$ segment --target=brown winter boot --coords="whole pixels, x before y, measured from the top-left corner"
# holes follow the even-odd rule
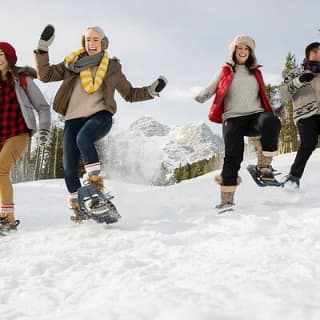
[[[228,208],[234,206],[234,197],[235,191],[237,186],[221,186],[221,203],[215,207],[218,209],[223,209]]]
[[[0,207],[0,230],[5,231],[16,230],[18,225],[20,224],[20,221],[15,219],[14,212],[14,206],[12,205],[4,205]]]
[[[77,192],[71,194],[70,193],[68,197],[69,209],[71,209],[73,212],[74,216],[70,217],[72,218],[70,219],[76,223],[80,223],[79,224],[83,222],[84,219],[85,221],[85,215],[80,209],[78,201]]]
[[[96,185],[98,190],[103,191],[104,191],[105,188],[104,183],[104,177],[99,175],[87,175],[84,179],[84,184],[94,184]]]
[[[85,218],[85,217],[84,213],[80,210],[78,201],[76,200],[71,200],[70,203],[70,209],[72,209],[74,215],[75,216],[71,217],[71,220],[78,224],[82,223]]]
[[[221,175],[217,175],[216,177],[215,175],[215,182],[219,184],[220,185],[221,199],[221,203],[218,205],[216,205],[217,210],[218,209],[223,209],[228,208],[234,206],[234,196],[236,188],[241,182],[241,177],[239,176],[238,175],[237,180],[236,183],[238,184],[233,186],[227,186],[223,185],[223,179]]]
[[[273,155],[274,155],[278,152],[270,152],[262,151],[261,139],[256,139],[254,142],[255,147],[257,155],[257,170],[260,176],[260,179],[264,182],[276,181],[275,180],[273,172],[273,169],[271,165],[273,159]]]

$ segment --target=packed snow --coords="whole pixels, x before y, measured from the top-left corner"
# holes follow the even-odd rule
[[[257,187],[244,169],[248,162],[244,162],[240,174],[243,180],[235,197],[237,207],[234,212],[218,215],[214,205],[219,202],[219,188],[213,181],[214,173],[167,187],[160,187],[105,180],[106,184],[115,196],[114,202],[123,218],[116,224],[107,226],[88,221],[80,225],[73,224],[69,219],[70,211],[67,207],[65,186],[63,180],[46,180],[15,184],[16,216],[22,221],[18,231],[0,239],[0,320],[63,319],[74,320],[97,319],[120,320],[247,320],[252,319],[315,320],[320,318],[320,210],[319,183],[320,149],[312,155],[308,164],[299,190],[286,190],[274,187],[264,188]],[[278,156],[273,165],[282,172],[280,179],[287,173],[295,154]]]

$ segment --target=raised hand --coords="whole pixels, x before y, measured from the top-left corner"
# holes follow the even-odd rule
[[[38,50],[45,52],[48,52],[48,49],[49,47],[52,43],[54,39],[55,35],[55,29],[52,25],[48,24],[44,29],[41,34],[40,39],[38,43]]]

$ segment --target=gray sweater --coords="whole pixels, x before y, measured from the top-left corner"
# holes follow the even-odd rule
[[[28,128],[32,130],[32,134],[36,133],[37,127],[34,110],[38,113],[39,117],[39,129],[50,130],[51,118],[50,107],[40,90],[31,77],[27,76],[27,86],[25,89],[21,87],[19,83],[15,83],[15,90],[16,94],[21,110],[23,117]]]
[[[259,86],[257,81],[253,74],[250,74],[249,71],[245,65],[236,65],[234,76],[233,80],[224,101],[224,109],[223,120],[230,118],[241,116],[248,115],[264,111],[261,102],[259,94]]]
[[[234,76],[224,101],[224,109],[223,120],[235,117],[248,115],[256,113],[263,112],[264,110],[261,104],[259,93],[259,88],[258,83],[253,74],[250,74],[245,65],[236,65]],[[199,102],[204,102],[212,97],[216,92],[217,87],[223,73],[221,71],[217,73],[207,87],[200,91],[196,98]]]

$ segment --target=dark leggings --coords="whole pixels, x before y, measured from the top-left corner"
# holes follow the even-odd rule
[[[305,168],[307,162],[312,153],[315,149],[318,143],[318,136],[320,133],[320,115],[315,115],[308,118],[299,120],[297,123],[300,139],[300,145],[295,158],[294,162],[291,167],[290,174],[299,178],[301,178]]]
[[[244,147],[244,136],[254,136],[261,135],[261,142],[263,151],[275,152],[278,147],[278,140],[281,127],[281,122],[275,115],[270,112],[263,112],[251,115],[232,118],[226,120],[223,124],[223,134],[225,146],[225,156],[221,175],[222,177],[222,185],[233,186],[237,184],[238,171],[239,171],[243,159]]]

